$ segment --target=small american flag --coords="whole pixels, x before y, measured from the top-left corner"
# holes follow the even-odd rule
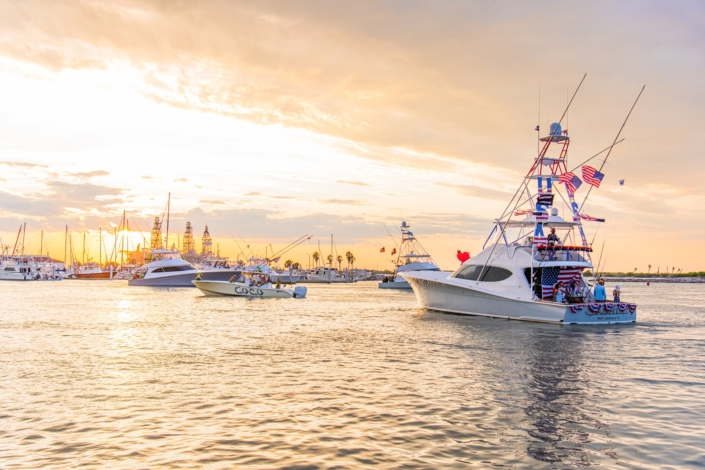
[[[549,218],[548,212],[544,211],[540,211],[538,212],[534,212],[536,222],[547,222]]]
[[[544,236],[540,237],[534,237],[533,241],[533,245],[536,246],[543,245],[544,247],[547,243],[547,238]]]
[[[619,179],[619,184],[620,186],[624,186],[625,182],[625,179],[621,179],[620,181]]]
[[[597,218],[590,216],[586,214],[580,214],[580,218],[584,220],[590,221],[601,222],[605,222],[605,219],[603,218]]]
[[[582,181],[572,172],[566,172],[559,176],[559,182],[565,183],[567,191],[571,194],[576,192],[578,188],[582,185]]]
[[[526,215],[531,215],[535,212],[534,211],[533,209],[528,209],[524,210],[519,210],[515,212],[516,217],[517,216]]]
[[[601,173],[595,169],[589,166],[582,166],[582,175],[585,182],[595,187],[599,188],[601,182],[605,175]]]

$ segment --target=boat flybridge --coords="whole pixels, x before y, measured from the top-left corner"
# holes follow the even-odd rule
[[[399,274],[425,271],[440,272],[440,268],[434,263],[431,257],[416,238],[412,231],[408,230],[412,227],[403,221],[400,228],[401,234],[401,240],[398,251],[396,260],[394,263],[395,269],[392,275],[383,279],[378,288],[393,289],[411,289],[411,285]]]
[[[497,219],[481,253],[467,261],[451,274],[434,271],[400,272],[401,276],[409,282],[422,308],[454,313],[543,322],[589,324],[636,322],[636,305],[627,303],[595,302],[582,271],[594,268],[591,258],[592,248],[585,235],[583,221],[605,221],[582,214],[575,198],[574,175],[567,168],[567,156],[570,139],[558,122],[550,126],[549,135],[540,139],[543,145],[530,170],[502,215]],[[559,282],[563,282],[565,297],[559,302],[554,298]],[[558,155],[549,156],[548,152],[552,145],[558,146]],[[566,218],[559,215],[561,205]]]

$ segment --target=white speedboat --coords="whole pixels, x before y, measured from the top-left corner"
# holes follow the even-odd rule
[[[161,249],[152,251],[152,261],[146,265],[139,268],[133,273],[133,278],[128,280],[128,286],[171,287],[193,287],[192,281],[200,274],[203,280],[226,281],[232,277],[237,271],[221,269],[210,270],[201,272],[189,263],[182,259],[179,251]]]
[[[582,274],[585,269],[595,270],[591,258],[592,249],[585,236],[582,220],[603,221],[580,213],[575,198],[575,191],[580,184],[566,166],[569,138],[558,123],[553,123],[548,137],[541,138],[543,146],[531,169],[505,211],[498,219],[480,254],[466,262],[452,274],[433,271],[400,273],[410,284],[422,308],[452,313],[544,322],[591,324],[636,322],[636,305],[628,303],[595,302],[588,283]],[[568,285],[566,299],[557,302],[553,295],[560,290],[559,281]],[[565,204],[571,218],[567,221],[560,217],[554,205]],[[551,145],[556,143],[558,155],[549,156],[548,151]],[[530,185],[538,183],[537,192],[531,192]],[[548,233],[552,229],[556,230],[555,238]],[[566,185],[560,192],[559,181]]]
[[[297,286],[293,289],[283,289],[272,284],[270,277],[264,274],[248,273],[228,281],[217,281],[195,280],[191,282],[206,295],[218,295],[257,298],[304,298],[307,292],[307,288],[303,286]]]
[[[395,270],[391,276],[385,276],[379,286],[379,288],[392,289],[411,289],[411,285],[399,274],[406,273],[425,271],[431,271],[438,272],[440,270],[423,247],[410,230],[410,225],[403,221],[400,230],[402,235],[397,258],[394,264]]]

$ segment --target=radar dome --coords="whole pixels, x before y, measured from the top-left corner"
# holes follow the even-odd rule
[[[552,123],[550,126],[550,135],[553,136],[560,136],[562,132],[561,124],[557,123]]]
[[[407,224],[404,220],[402,223],[402,227],[406,227],[407,225]]]
[[[558,214],[558,209],[556,207],[552,207],[554,208],[551,208],[551,215],[553,216],[557,216]]]

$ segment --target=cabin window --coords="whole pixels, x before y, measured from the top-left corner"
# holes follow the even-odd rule
[[[502,281],[511,277],[513,273],[506,269],[498,267],[491,266],[486,269],[481,280],[483,282],[497,282]]]
[[[3,270],[8,271],[14,271],[14,268],[10,267],[5,267],[5,269]]]
[[[162,268],[157,268],[153,270],[152,273],[163,273],[164,271],[164,269]]]
[[[477,281],[482,272],[481,282],[497,282],[505,280],[512,276],[512,272],[506,269],[492,266],[472,265],[465,267],[454,276],[455,278],[474,281]]]
[[[165,272],[188,271],[190,271],[194,270],[194,268],[190,266],[171,266],[169,267],[164,267],[163,270]]]
[[[470,265],[465,267],[457,273],[454,277],[460,279],[475,281],[478,280],[479,275],[482,270],[483,266],[481,265]]]

